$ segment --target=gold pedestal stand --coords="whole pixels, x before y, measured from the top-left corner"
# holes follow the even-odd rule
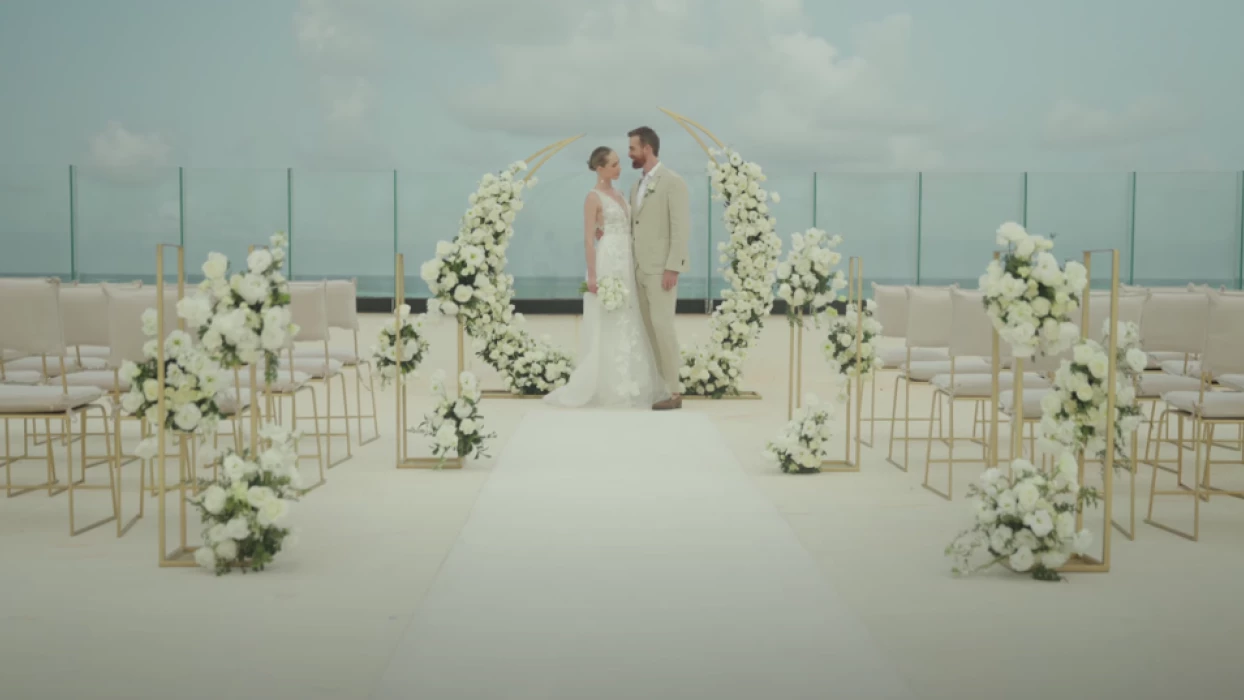
[[[396,426],[397,430],[396,469],[461,469],[465,462],[460,456],[443,458],[439,457],[411,456],[409,449],[409,395],[406,376],[399,371],[396,375]],[[405,302],[405,280],[404,255],[399,253],[396,257],[395,276],[394,317],[398,343],[401,337],[400,331],[403,321],[400,308]],[[457,325],[457,373],[452,380],[456,393],[459,389],[459,378],[464,370],[465,355],[464,328],[460,319]]]
[[[847,308],[856,308],[855,359],[853,368],[843,375],[846,382],[846,414],[845,418],[846,434],[843,459],[822,460],[820,472],[860,472],[862,441],[862,404],[864,379],[862,369],[862,350],[864,307],[862,265],[862,258],[852,256],[849,260],[849,274]],[[803,309],[798,309],[796,321],[790,323],[787,420],[793,419],[795,410],[803,406]]]

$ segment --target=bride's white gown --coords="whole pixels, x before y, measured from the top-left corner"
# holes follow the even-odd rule
[[[626,291],[625,301],[619,309],[610,311],[604,309],[595,294],[585,293],[579,351],[575,370],[566,384],[547,395],[544,400],[548,403],[564,407],[647,407],[670,396],[659,373],[640,312],[631,241],[629,211],[613,197],[594,189],[594,193],[602,205],[603,235],[596,243],[596,270],[598,284],[608,276],[620,279]]]

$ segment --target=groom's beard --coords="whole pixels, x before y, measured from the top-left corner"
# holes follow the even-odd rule
[[[638,160],[632,159],[632,164],[633,168],[638,170],[643,169],[644,163]]]

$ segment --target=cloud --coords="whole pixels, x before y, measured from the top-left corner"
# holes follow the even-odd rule
[[[1073,150],[1108,150],[1127,149],[1146,142],[1157,140],[1188,129],[1192,124],[1192,115],[1172,102],[1162,98],[1149,98],[1137,101],[1118,111],[1089,106],[1067,99],[1058,100],[1047,116],[1042,134],[1042,143],[1051,148]]]
[[[375,32],[377,13],[384,7],[373,0],[357,0],[353,3],[336,0],[301,0],[293,18],[293,30],[301,53],[316,82],[317,97],[325,123],[330,130],[336,130],[328,137],[337,140],[346,139],[368,132],[368,121],[374,109],[376,93],[369,75],[376,65],[379,53]]]
[[[466,126],[524,136],[556,137],[585,130],[619,132],[638,124],[655,122],[654,109],[663,105],[701,121],[723,139],[754,157],[776,158],[788,164],[835,163],[857,167],[905,168],[942,160],[935,141],[940,118],[908,90],[909,49],[914,23],[909,15],[895,15],[853,28],[849,54],[825,38],[807,33],[802,0],[756,3],[745,0],[638,0],[579,11],[572,29],[559,40],[543,44],[504,42],[494,46],[495,80],[463,86],[450,98],[450,109]],[[480,18],[475,27],[493,20]]]
[[[118,122],[111,120],[103,130],[90,139],[90,160],[93,165],[104,169],[117,170],[163,167],[167,165],[171,149],[159,133],[137,134],[131,132]]]

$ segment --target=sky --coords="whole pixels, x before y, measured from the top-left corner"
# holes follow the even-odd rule
[[[694,157],[696,146],[658,107],[688,115],[772,171],[1167,171],[1244,169],[1244,91],[1238,88],[1244,60],[1244,1],[1220,0],[526,0],[6,0],[0,4],[0,163],[5,167],[70,164],[107,169],[173,166],[475,172],[499,167],[566,135],[588,133],[586,141],[549,167],[578,169],[596,143],[623,145],[628,128],[648,123],[662,133],[673,157]]]

